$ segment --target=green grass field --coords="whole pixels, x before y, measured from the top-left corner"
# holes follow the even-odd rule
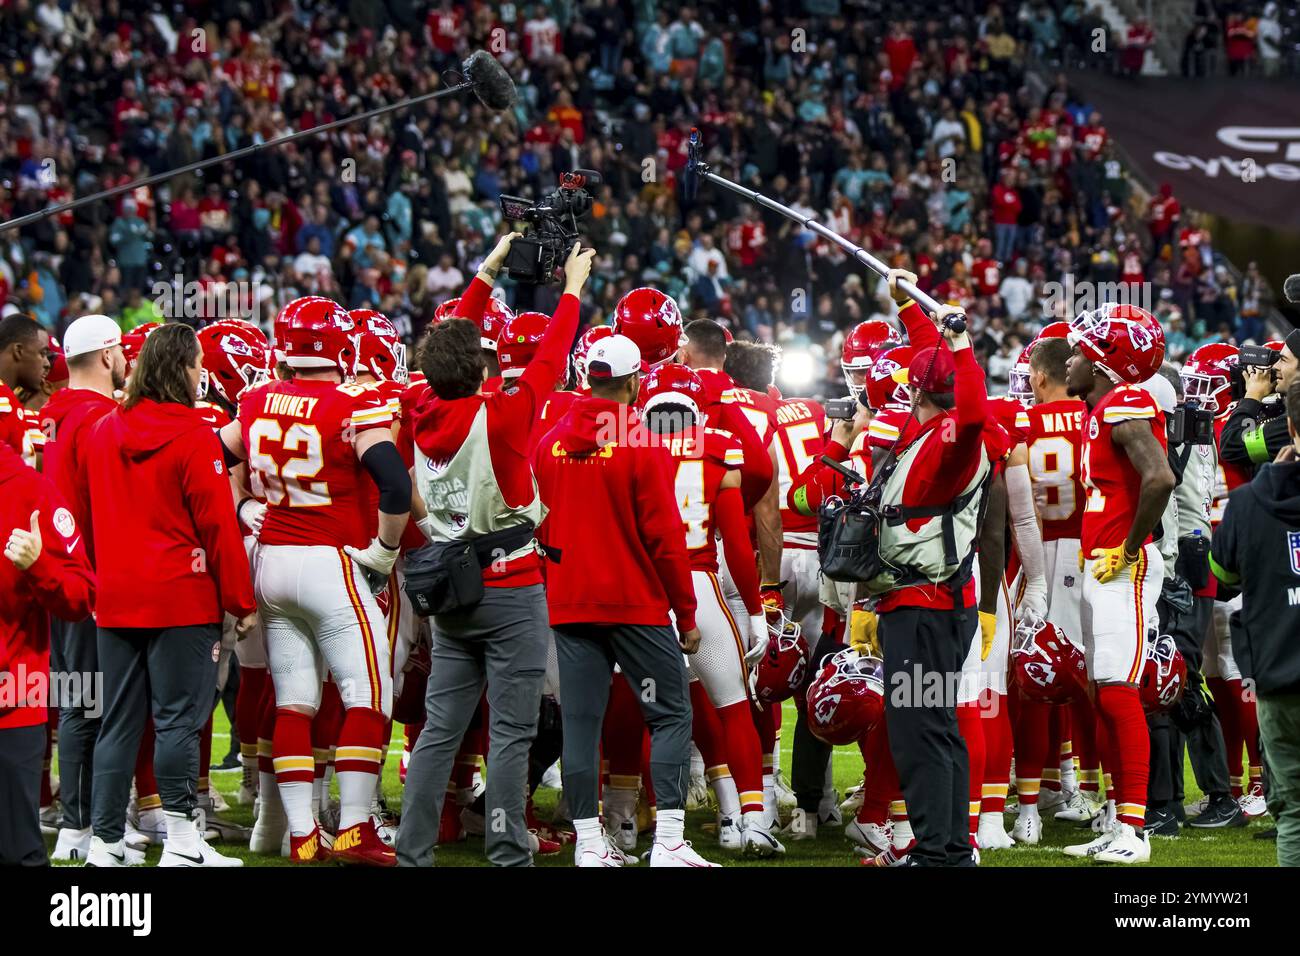
[[[1210,831],[1185,830],[1179,838],[1153,838],[1152,865],[1180,867],[1232,867],[1276,865],[1274,842],[1253,839],[1254,834],[1272,825],[1267,816],[1244,828]],[[779,861],[748,860],[719,849],[713,832],[714,814],[710,809],[688,813],[687,835],[706,858],[730,866],[858,866],[858,861],[841,827],[822,827],[817,840],[788,843],[786,856]],[[1089,832],[1056,821],[1046,817],[1044,837],[1039,846],[987,852],[981,857],[984,866],[1090,866],[1094,864],[1068,859],[1058,848],[1087,840]],[[486,866],[481,837],[438,848],[438,866]],[[842,793],[860,781],[863,763],[855,747],[837,748],[833,754],[836,787]],[[402,790],[397,771],[403,741],[398,728],[388,755],[383,787],[390,808],[400,808]],[[244,849],[218,844],[222,852],[243,857],[246,866],[287,866],[282,858],[255,855]],[[229,727],[220,709],[216,717],[213,761],[218,764],[229,746]],[[239,770],[213,773],[214,784],[229,800],[237,790],[241,777]],[[544,788],[536,795],[539,815],[549,817],[559,793]],[[573,861],[571,846],[558,855],[536,858],[539,866],[571,866]],[[252,822],[252,808],[232,806],[226,817],[249,826]],[[1189,768],[1186,772],[1186,798],[1188,803],[1200,797]],[[782,741],[781,762],[788,776],[790,763],[789,734]],[[793,705],[787,701],[783,725],[792,728],[795,720]],[[152,848],[147,857],[149,863],[156,862],[160,849]],[[648,838],[643,835],[639,850],[649,849]],[[1009,831],[1015,816],[1007,815],[1006,824]],[[47,840],[52,851],[54,837]]]

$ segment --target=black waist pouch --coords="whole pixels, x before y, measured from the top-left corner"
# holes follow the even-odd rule
[[[832,580],[842,582],[869,582],[881,573],[882,567],[879,548],[880,514],[875,508],[859,500],[852,499],[848,502],[835,498],[823,505],[819,515],[819,557],[824,575]]]
[[[484,594],[483,567],[524,546],[533,536],[534,526],[531,521],[486,535],[457,541],[432,543],[408,553],[404,569],[405,583],[404,588],[417,614],[425,617],[473,607],[482,600]]]
[[[1210,577],[1209,555],[1210,549],[1210,541],[1205,535],[1188,535],[1180,538],[1178,544],[1178,555],[1175,567],[1177,571],[1188,583],[1194,591],[1202,589],[1209,583]]]

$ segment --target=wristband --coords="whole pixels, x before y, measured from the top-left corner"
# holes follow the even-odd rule
[[[376,540],[381,547],[389,551],[397,551],[399,546],[397,545],[390,545],[383,541],[380,537],[376,536]]]
[[[1254,464],[1260,464],[1269,460],[1266,438],[1262,427],[1258,427],[1244,433],[1242,441],[1250,461]]]

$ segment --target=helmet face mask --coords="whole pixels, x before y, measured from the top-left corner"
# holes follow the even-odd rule
[[[1203,345],[1191,353],[1179,375],[1185,399],[1196,403],[1199,407],[1211,409],[1220,414],[1225,413],[1232,402],[1231,386],[1233,373],[1239,364],[1239,351],[1235,346],[1217,342]]]
[[[778,704],[794,695],[803,684],[806,673],[809,648],[798,623],[790,620],[783,611],[780,620],[767,622],[770,640],[767,650],[756,666],[753,676],[753,695],[761,705],[766,706]]]
[[[1115,383],[1138,384],[1148,379],[1159,371],[1165,353],[1164,332],[1158,321],[1146,311],[1135,306],[1109,303],[1097,309],[1081,313],[1071,322],[1067,339],[1070,344],[1079,348],[1082,354]]]

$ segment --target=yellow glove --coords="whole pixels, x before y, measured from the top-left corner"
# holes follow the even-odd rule
[[[981,635],[981,661],[986,660],[992,648],[995,639],[996,629],[996,613],[979,611],[979,620]]]
[[[1141,555],[1141,551],[1131,554],[1126,551],[1126,546],[1122,543],[1119,547],[1095,549],[1090,557],[1094,559],[1091,566],[1091,574],[1101,583],[1106,583],[1113,579],[1128,568],[1130,579],[1134,577],[1136,572],[1135,565]]]
[[[878,634],[878,621],[875,613],[868,610],[853,609],[850,614],[849,625],[849,641],[850,647],[862,654],[868,654],[875,657],[882,657]]]
[[[1078,568],[1081,573],[1085,570],[1086,562],[1085,556],[1081,547],[1078,552]]]

